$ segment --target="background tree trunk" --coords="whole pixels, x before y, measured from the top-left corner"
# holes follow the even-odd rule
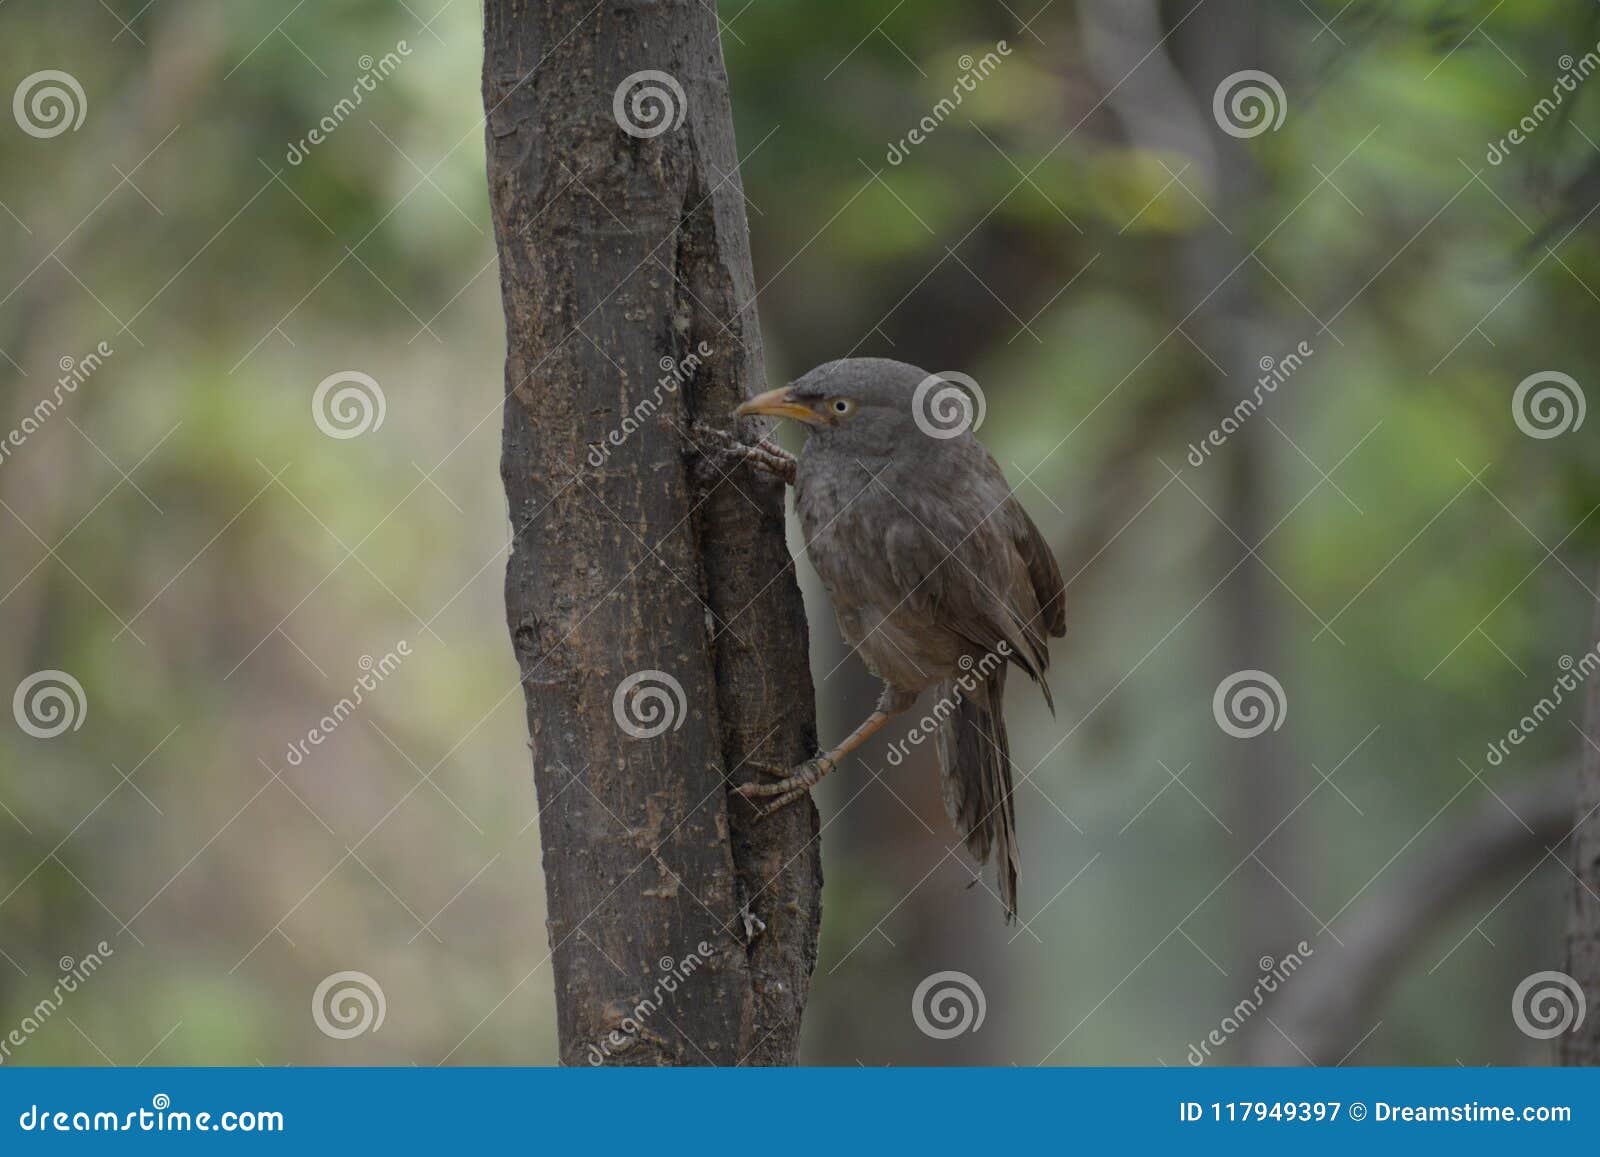
[[[706,4],[486,2],[484,82],[489,180],[508,336],[502,469],[514,533],[506,589],[509,622],[526,696],[537,787],[563,1063],[793,1063],[819,933],[821,881],[817,810],[806,800],[761,824],[728,787],[750,776],[749,761],[793,764],[815,751],[815,712],[803,609],[784,540],[782,487],[695,451],[691,422],[727,426],[733,406],[765,378],[745,215],[716,16]],[[706,962],[665,992],[656,985],[688,967],[704,941]],[[682,385],[661,385],[669,359],[688,370]],[[635,105],[639,82],[663,95]],[[619,115],[654,135],[625,132]]]
[[[1584,738],[1577,795],[1577,808],[1571,840],[1572,867],[1575,877],[1567,936],[1566,971],[1580,984],[1587,1004],[1587,1015],[1582,1024],[1560,1038],[1562,1064],[1589,1066],[1600,1064],[1600,900],[1595,899],[1600,892],[1600,679],[1590,681],[1584,724]],[[1597,613],[1593,637],[1600,648],[1600,613]]]
[[[1245,68],[1261,68],[1272,43],[1266,16],[1249,0],[1218,0],[1169,26],[1156,0],[1091,0],[1078,7],[1090,64],[1130,142],[1159,160],[1206,204],[1215,226],[1202,222],[1171,253],[1174,328],[1204,351],[1206,363],[1194,366],[1216,414],[1228,414],[1258,379],[1262,354],[1277,356],[1294,345],[1277,335],[1240,223],[1252,221],[1264,187],[1249,150],[1220,132],[1210,113],[1210,96],[1224,78]],[[1268,732],[1243,743],[1217,730],[1213,736],[1215,763],[1226,770],[1229,855],[1247,855],[1233,885],[1245,893],[1232,952],[1243,975],[1253,975],[1262,957],[1280,958],[1296,941],[1306,918],[1289,891],[1300,891],[1291,813],[1299,796],[1300,766],[1287,735]],[[1237,671],[1262,670],[1279,677],[1288,675],[1279,592],[1263,558],[1239,558],[1259,545],[1270,526],[1272,429],[1259,417],[1235,432],[1215,469],[1223,472],[1215,503],[1215,573],[1223,580],[1214,597],[1222,643],[1209,676],[1218,682]],[[1268,844],[1281,826],[1283,838]]]
[[[1215,141],[1213,212],[1231,225],[1202,229],[1183,245],[1176,261],[1190,314],[1183,327],[1223,372],[1206,377],[1217,415],[1229,413],[1260,377],[1262,355],[1277,358],[1294,346],[1294,339],[1284,336],[1273,305],[1261,290],[1262,273],[1250,259],[1252,248],[1240,223],[1252,221],[1263,200],[1264,184],[1249,148],[1219,132],[1213,120],[1199,139]],[[1243,891],[1238,939],[1231,949],[1239,977],[1252,977],[1262,958],[1281,959],[1305,934],[1315,940],[1318,930],[1294,897],[1305,893],[1299,850],[1305,842],[1293,810],[1301,797],[1304,762],[1294,750],[1293,732],[1270,730],[1244,743],[1217,730],[1213,750],[1230,786],[1225,806],[1232,851],[1248,857],[1234,881]],[[1269,573],[1271,546],[1238,567],[1217,592],[1221,662],[1211,671],[1218,681],[1238,671],[1261,670],[1292,684],[1282,604],[1289,596]],[[1244,69],[1267,67],[1275,43],[1270,14],[1248,0],[1221,0],[1184,24],[1175,37],[1195,99],[1188,118],[1204,122],[1209,98],[1226,78]],[[1272,460],[1277,436],[1262,415],[1251,418],[1229,439],[1217,501],[1216,556],[1219,576],[1262,542],[1276,518],[1268,512],[1275,475]]]

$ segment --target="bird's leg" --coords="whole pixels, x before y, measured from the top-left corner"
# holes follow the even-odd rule
[[[789,485],[794,485],[796,472],[796,458],[764,435],[754,443],[744,442],[731,432],[715,428],[703,423],[696,423],[693,433],[715,443],[719,449],[777,477]]]
[[[802,796],[833,770],[849,754],[858,748],[895,716],[914,704],[916,697],[886,684],[877,708],[836,747],[791,769],[779,782],[767,784],[753,782],[740,785],[734,791],[747,799],[777,797],[761,811],[763,817],[770,815]]]

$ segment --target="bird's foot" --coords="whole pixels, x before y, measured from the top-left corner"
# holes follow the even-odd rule
[[[701,423],[695,423],[692,432],[695,438],[714,444],[716,449],[777,477],[792,486],[795,480],[796,458],[765,436],[752,443],[743,442],[734,433]]]
[[[750,782],[736,787],[734,792],[752,802],[762,819],[772,815],[804,795],[834,768],[834,762],[825,756],[819,756],[791,768],[783,768],[762,764],[754,764],[757,770],[779,778],[773,783]],[[765,807],[754,805],[756,799],[772,799]]]

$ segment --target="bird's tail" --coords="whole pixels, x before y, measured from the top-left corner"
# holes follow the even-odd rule
[[[995,852],[999,888],[1008,923],[1016,918],[1018,858],[1010,756],[1002,709],[1006,667],[1002,666],[968,692],[948,683],[941,690],[944,701],[956,703],[952,712],[943,718],[937,738],[945,806],[968,851],[982,864]]]

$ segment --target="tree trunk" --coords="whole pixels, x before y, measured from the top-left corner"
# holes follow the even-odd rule
[[[715,12],[703,4],[486,1],[484,80],[489,180],[508,336],[502,468],[514,534],[506,581],[508,619],[525,691],[537,790],[563,1064],[793,1064],[817,945],[821,888],[817,810],[805,800],[757,826],[752,808],[727,789],[752,775],[751,761],[792,765],[815,751],[815,716],[803,608],[784,541],[782,486],[696,451],[691,423],[728,426],[732,408],[765,380],[746,221]]]
[[[1584,738],[1577,796],[1576,826],[1571,837],[1572,868],[1575,878],[1572,907],[1567,934],[1566,970],[1581,986],[1587,1006],[1587,1014],[1582,1023],[1561,1037],[1560,1055],[1563,1065],[1588,1066],[1600,1065],[1600,900],[1595,899],[1600,892],[1600,676],[1590,680],[1584,724]],[[1600,651],[1600,613],[1597,613],[1593,637],[1596,649]]]

